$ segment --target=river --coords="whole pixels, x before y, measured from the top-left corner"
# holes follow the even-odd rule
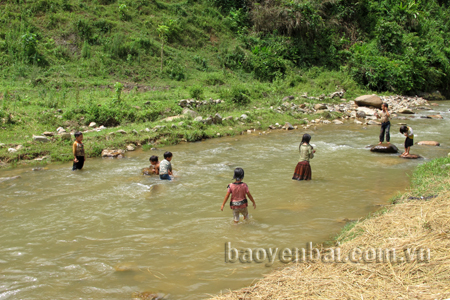
[[[40,171],[33,171],[28,167],[0,171],[0,177],[22,176],[18,179],[0,183],[0,299],[36,298],[43,299],[105,298],[130,299],[133,292],[151,291],[170,295],[170,299],[198,299],[230,289],[237,289],[248,285],[280,265],[224,263],[224,246],[227,241],[235,248],[304,247],[307,242],[315,243],[329,240],[343,228],[343,219],[358,219],[376,210],[393,196],[409,187],[409,176],[416,165],[437,157],[447,156],[449,145],[450,102],[446,101],[428,111],[419,110],[408,120],[392,120],[391,140],[402,152],[404,138],[399,132],[399,122],[407,122],[415,131],[415,142],[422,140],[435,140],[442,143],[441,147],[413,146],[411,152],[426,157],[421,160],[405,160],[396,155],[371,153],[365,146],[377,143],[380,126],[359,126],[349,122],[342,125],[319,125],[316,130],[308,130],[317,151],[312,162],[313,181],[297,182],[291,180],[298,157],[298,145],[304,130],[278,131],[261,135],[257,133],[165,147],[156,151],[137,151],[128,153],[125,159],[88,159],[83,171],[71,172],[71,164],[53,164]],[[256,211],[249,206],[250,219],[235,226],[229,205],[221,212],[220,207],[236,166],[244,168],[246,181],[257,203]],[[154,177],[140,176],[140,169],[149,165],[148,156],[155,154],[161,158],[167,149],[174,154],[172,162],[177,179],[172,182],[163,182]],[[444,120],[432,120],[419,117],[437,113],[444,115]]]

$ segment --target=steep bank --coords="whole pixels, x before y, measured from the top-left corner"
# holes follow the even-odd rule
[[[411,299],[445,299],[450,297],[450,278],[449,273],[450,261],[448,254],[450,231],[450,211],[447,203],[450,196],[450,158],[440,158],[419,166],[415,170],[410,191],[392,200],[394,204],[386,206],[375,215],[348,225],[337,239],[335,247],[339,247],[342,253],[350,253],[356,249],[360,249],[359,256],[371,249],[395,249],[397,256],[397,262],[389,260],[378,262],[373,259],[356,263],[349,262],[343,263],[301,262],[272,273],[250,287],[217,296],[213,299],[363,299],[390,299],[394,298]],[[421,257],[418,251],[423,250],[425,255]],[[322,246],[322,253],[327,252]]]

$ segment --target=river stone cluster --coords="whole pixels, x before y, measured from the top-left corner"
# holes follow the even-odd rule
[[[223,102],[223,100],[219,99],[215,100],[211,98],[208,100],[200,101],[192,99],[184,99],[179,102],[179,106],[184,107],[182,108],[191,107],[197,107],[197,108],[201,106],[214,105],[219,104]]]

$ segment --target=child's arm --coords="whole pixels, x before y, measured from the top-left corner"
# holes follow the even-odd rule
[[[74,162],[78,162],[78,161],[76,157],[76,149],[77,145],[75,141],[73,145],[73,150]]]
[[[223,202],[223,203],[221,207],[221,211],[223,211],[223,209],[226,203],[227,202],[229,197],[231,193],[229,192],[228,191]]]
[[[159,170],[160,166],[159,161],[155,166],[155,167],[154,171],[156,175],[159,175]]]
[[[254,209],[256,209],[256,204],[252,196],[248,190],[247,194],[250,200],[252,201]]]

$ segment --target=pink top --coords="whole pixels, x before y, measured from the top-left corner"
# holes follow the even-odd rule
[[[231,194],[231,200],[230,205],[231,209],[244,208],[248,206],[248,202],[237,206],[233,205],[233,202],[239,202],[246,199],[246,195],[249,191],[248,187],[246,183],[234,184],[236,183],[231,183],[228,187],[228,192],[232,193]]]

